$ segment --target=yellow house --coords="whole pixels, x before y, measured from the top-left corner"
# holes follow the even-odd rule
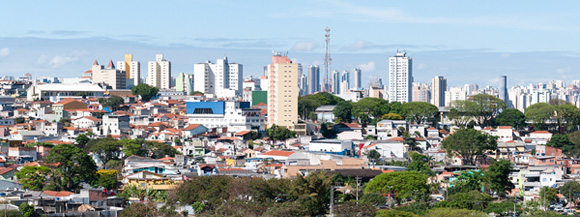
[[[147,171],[142,171],[125,176],[122,182],[127,185],[134,185],[138,186],[142,188],[157,190],[168,190],[176,188],[179,184],[183,182],[183,180],[172,180],[171,178],[165,177],[162,175]]]

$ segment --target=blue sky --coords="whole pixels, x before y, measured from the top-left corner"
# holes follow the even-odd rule
[[[462,85],[466,83],[477,83],[481,86],[496,85],[498,75],[507,75],[509,85],[535,83],[558,79],[575,80],[580,68],[580,15],[576,10],[580,5],[579,1],[559,1],[555,3],[540,1],[359,1],[304,1],[280,2],[262,1],[96,1],[42,1],[32,2],[11,1],[2,5],[4,9],[0,16],[0,75],[20,75],[27,72],[45,76],[76,77],[88,69],[96,58],[103,65],[110,59],[114,61],[122,60],[124,53],[131,53],[142,63],[142,77],[147,76],[144,65],[158,53],[163,53],[172,64],[174,74],[180,72],[193,73],[193,64],[226,56],[231,60],[244,64],[245,74],[260,75],[263,66],[269,63],[272,50],[289,50],[289,57],[305,65],[322,64],[324,49],[324,27],[331,27],[332,69],[349,71],[358,66],[363,68],[365,87],[370,77],[380,77],[386,80],[387,58],[395,53],[397,49],[404,49],[414,60],[414,77],[417,82],[428,82],[437,74],[447,77],[450,85]]]

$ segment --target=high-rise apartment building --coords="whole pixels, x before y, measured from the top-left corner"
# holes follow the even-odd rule
[[[268,126],[274,125],[283,126],[293,130],[298,121],[298,64],[291,61],[286,54],[284,55],[278,52],[274,52],[272,59],[272,64],[267,65],[269,85],[268,92]]]
[[[436,76],[436,77],[432,79],[431,90],[431,103],[436,106],[439,107],[444,107],[445,105],[445,92],[447,89],[447,80],[442,76]]]
[[[412,93],[412,84],[413,80],[412,69],[412,58],[406,56],[406,53],[397,51],[396,55],[389,58],[389,81],[388,98],[390,102],[399,102],[403,103],[411,101]]]
[[[302,96],[307,94],[308,89],[307,80],[308,80],[305,74],[301,73],[300,74],[299,83],[300,95]]]
[[[429,85],[420,83],[413,83],[412,86],[412,101],[415,102],[425,102],[429,103],[431,98],[431,91]]]
[[[237,95],[241,95],[243,86],[243,65],[236,63],[229,63],[227,57],[221,59],[217,59],[216,63],[213,63],[209,60],[204,63],[199,63],[194,65],[194,90],[208,94],[214,94],[226,97],[232,97]]]
[[[164,59],[163,54],[156,54],[156,61],[148,61],[148,76],[146,80],[146,83],[152,86],[156,87],[160,89],[171,89],[171,62]]]
[[[356,89],[357,90],[362,88],[362,79],[361,81],[362,72],[360,68],[355,68],[354,71],[354,89]]]
[[[350,73],[346,70],[345,69],[341,75],[340,92],[342,94],[343,94],[347,93],[350,87]]]
[[[314,66],[312,65],[308,67],[307,85],[308,89],[308,94],[313,94],[320,91],[320,69],[318,65]]]
[[[334,70],[332,74],[332,93],[335,94],[340,94],[340,89],[341,75],[339,71],[338,70]]]
[[[106,68],[98,64],[96,59],[91,69],[93,73],[92,76],[92,80],[93,84],[102,83],[106,84],[108,86],[112,89],[126,89],[126,72],[115,68],[114,64],[111,60]]]
[[[140,80],[140,62],[138,61],[134,61],[133,59],[133,55],[131,54],[125,54],[125,60],[123,61],[118,61],[117,63],[117,67],[118,69],[126,72],[126,77],[128,81],[127,82],[128,86],[134,86],[138,85],[141,81]]]
[[[178,91],[182,91],[188,94],[193,91],[193,82],[192,84],[193,75],[185,74],[184,72],[180,72],[178,76],[176,78],[175,90]]]
[[[503,100],[504,101],[506,106],[509,106],[509,102],[507,88],[507,76],[500,76],[499,93],[499,99]]]

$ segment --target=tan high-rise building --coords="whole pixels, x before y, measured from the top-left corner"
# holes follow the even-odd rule
[[[152,86],[156,87],[160,89],[171,89],[171,61],[165,60],[163,54],[156,54],[156,61],[148,61],[148,75],[146,83]]]
[[[298,94],[299,96],[298,79],[299,71],[297,63],[293,63],[286,55],[276,52],[272,58],[272,64],[267,65],[267,74],[269,83],[268,92],[268,126],[277,125],[298,131],[300,130],[295,128],[298,123]]]
[[[431,93],[431,103],[436,106],[438,107],[442,107],[446,106],[445,91],[447,91],[447,81],[444,77],[440,76],[436,76],[436,77],[432,79],[432,83],[431,88],[432,88]]]
[[[140,62],[138,61],[133,61],[133,55],[131,54],[125,54],[125,60],[123,61],[118,61],[117,64],[117,68],[126,72],[126,78],[132,80],[132,86],[137,86],[140,82]],[[130,85],[128,80],[127,84]]]

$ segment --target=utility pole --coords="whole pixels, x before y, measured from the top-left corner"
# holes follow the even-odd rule
[[[356,199],[358,205],[359,195],[359,188],[360,182],[359,182],[361,178],[362,177],[357,177],[359,176],[355,177],[357,185],[356,188]]]
[[[333,214],[334,198],[334,185],[331,185],[330,188],[330,212],[331,216],[335,216]]]

